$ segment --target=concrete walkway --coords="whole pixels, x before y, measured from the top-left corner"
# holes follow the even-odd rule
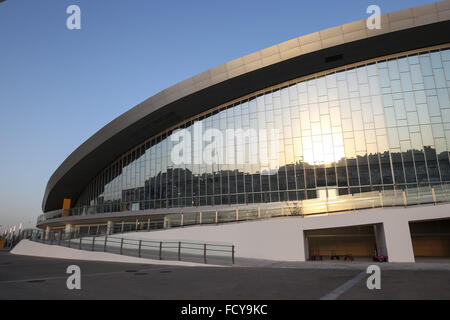
[[[415,263],[384,263],[374,262],[369,259],[363,259],[351,262],[347,261],[325,260],[322,261],[292,262],[267,260],[242,258],[237,258],[235,266],[246,267],[278,268],[310,269],[317,269],[362,270],[371,265],[377,265],[384,270],[414,270],[418,271],[423,270],[429,270],[450,271],[450,259],[446,258],[425,259],[417,259]]]
[[[39,257],[76,260],[89,261],[120,262],[118,263],[132,263],[156,265],[195,267],[209,267],[215,265],[188,262],[165,260],[157,260],[134,257],[111,253],[98,252],[94,252],[69,248],[53,245],[48,245],[27,240],[22,240],[11,252],[11,254],[16,255]]]
[[[450,259],[427,258],[417,259],[416,263],[379,263],[366,259],[357,260],[352,262],[346,261],[340,261],[332,260],[299,262],[291,261],[280,261],[259,259],[243,258],[236,258],[234,267],[263,268],[282,268],[310,270],[318,269],[323,270],[365,270],[370,265],[378,265],[383,270],[399,270],[422,271],[432,270],[441,271],[450,271]],[[53,246],[26,240],[22,240],[11,252],[11,254],[38,257],[68,259],[74,259],[88,261],[97,261],[127,263],[134,263],[156,265],[198,267],[209,267],[213,266],[218,267],[219,265],[167,260],[158,260],[141,258],[110,253],[87,251],[53,245]],[[219,267],[227,267],[223,265]]]

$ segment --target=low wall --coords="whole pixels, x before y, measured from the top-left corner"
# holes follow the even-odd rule
[[[217,225],[205,225],[171,229],[149,232],[127,233],[125,237],[130,238],[160,240],[168,240],[218,242],[231,243],[236,246],[236,257],[288,261],[303,261],[307,259],[303,234],[305,230],[310,230],[350,226],[374,224],[382,224],[389,258],[390,262],[414,262],[414,258],[408,222],[435,219],[450,218],[450,204],[439,204],[437,205],[421,205],[404,208],[398,207],[372,209],[304,218],[300,217],[285,217]]]

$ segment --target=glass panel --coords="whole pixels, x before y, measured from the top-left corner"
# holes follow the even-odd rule
[[[310,212],[328,208],[322,202],[331,196],[326,187],[336,187],[335,195],[347,204],[352,194],[371,195],[374,189],[391,198],[393,204],[400,203],[395,193],[400,189],[407,190],[409,201],[429,201],[431,186],[450,182],[450,161],[449,157],[450,137],[450,49],[392,59],[337,72],[304,80],[283,88],[274,87],[228,106],[212,109],[206,114],[180,124],[171,132],[163,133],[133,148],[115,160],[88,184],[78,200],[74,212],[108,212],[156,209],[160,208],[263,203],[307,200]],[[192,157],[202,160],[175,165],[171,158],[171,152],[178,142],[172,140],[177,129],[186,129],[191,136],[190,144],[195,144],[194,130],[199,127],[204,131],[215,128],[219,135],[226,135],[226,129],[241,130],[255,129],[256,135],[252,138],[234,142],[224,139],[227,148],[225,160],[234,155],[229,162],[209,164],[203,161],[203,150],[192,152]],[[261,159],[276,148],[274,152],[278,165],[271,175],[261,174],[267,167]],[[271,128],[279,131],[277,148],[270,146],[268,139]],[[230,221],[233,212],[226,212],[220,216],[223,221]],[[200,141],[201,148],[208,146],[211,141]],[[250,164],[250,154],[257,159]],[[364,207],[368,203],[360,200],[360,206]],[[191,221],[197,221],[197,216],[193,215]],[[267,130],[260,136],[259,129]],[[243,160],[236,159],[244,153]]]

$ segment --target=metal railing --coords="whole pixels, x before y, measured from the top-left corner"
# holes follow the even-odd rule
[[[21,230],[17,230],[19,231],[9,233],[3,237],[1,237],[2,239],[2,249],[6,250],[10,250],[14,248],[21,240],[26,239],[30,239],[30,240],[34,239],[43,238],[45,234],[46,233],[42,230],[38,229],[25,229]]]
[[[422,204],[434,204],[450,201],[450,185],[444,184],[440,185],[414,186],[405,185],[397,186],[390,190],[385,190],[339,195],[342,189],[336,188],[325,188],[321,190],[315,190],[318,194],[322,191],[327,196],[299,201],[280,202],[248,205],[238,205],[234,208],[221,207],[221,209],[213,211],[210,207],[203,210],[199,207],[199,211],[161,214],[150,219],[138,218],[130,223],[130,217],[122,222],[114,224],[114,232],[147,231],[192,225],[215,224],[253,220],[284,216],[299,216],[306,217],[310,216],[355,210],[400,206],[408,206]],[[58,210],[41,215],[38,220],[38,225],[63,216],[63,210]],[[96,214],[93,206],[89,210],[82,208],[76,208],[66,211],[67,216],[83,216]],[[153,213],[150,209],[149,215]],[[183,210],[188,208],[179,208]]]
[[[28,238],[31,240],[51,245],[57,245],[75,249],[99,252],[105,252],[150,259],[193,262],[201,263],[226,264],[234,264],[235,258],[235,246],[231,244],[211,243],[189,241],[167,241],[136,239],[111,236],[101,234],[92,236],[84,237],[78,233],[50,232],[42,232],[33,237]]]

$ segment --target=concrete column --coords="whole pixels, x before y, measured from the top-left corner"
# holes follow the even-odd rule
[[[374,231],[376,243],[377,250],[377,254],[379,255],[386,256],[388,255],[387,251],[386,242],[383,224],[379,223],[381,224],[378,224],[374,225]]]
[[[386,244],[386,248],[389,262],[408,263],[414,263],[415,261],[410,231],[408,222],[406,218],[400,218],[399,215],[393,215],[383,221],[384,236]]]
[[[303,239],[303,243],[300,243],[300,261],[307,261],[307,260],[309,257],[309,248],[308,239],[306,236],[304,231],[302,229],[302,237],[299,238],[302,239]]]
[[[107,221],[107,228],[106,233],[107,235],[111,235],[113,232],[113,222],[111,221]]]
[[[49,226],[47,226],[45,230],[45,234],[44,238],[45,240],[49,240],[50,230],[51,232],[51,230]]]
[[[66,224],[65,227],[65,236],[64,234],[65,239],[68,239],[70,234],[74,231],[73,225],[71,224]]]

